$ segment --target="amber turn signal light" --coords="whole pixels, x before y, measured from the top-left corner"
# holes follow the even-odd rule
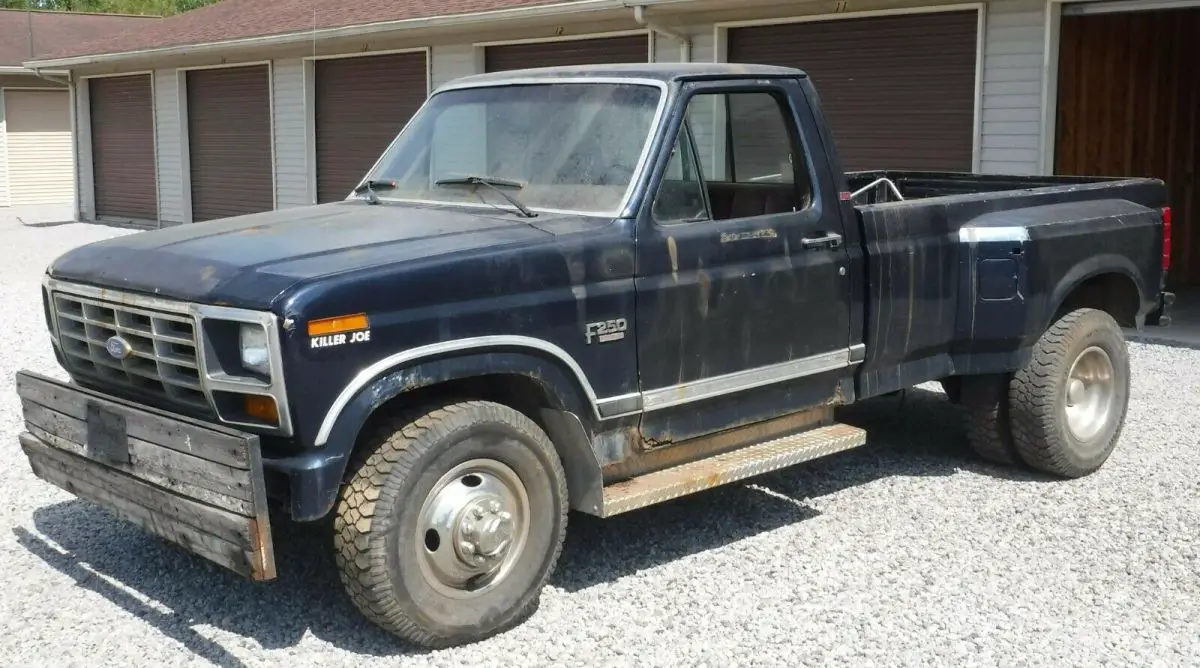
[[[245,395],[244,400],[244,411],[249,416],[276,426],[279,422],[278,410],[274,399],[270,396],[256,395]]]
[[[308,336],[319,336],[354,331],[368,329],[368,320],[365,313],[358,313],[309,321],[307,327]]]

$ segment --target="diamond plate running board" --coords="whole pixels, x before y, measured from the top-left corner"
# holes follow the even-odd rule
[[[739,449],[704,459],[651,473],[605,487],[603,491],[603,503],[600,516],[607,517],[656,504],[854,448],[866,444],[866,434],[864,430],[844,424],[834,424]]]

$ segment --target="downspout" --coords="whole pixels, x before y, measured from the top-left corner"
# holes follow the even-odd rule
[[[635,22],[639,25],[655,32],[675,39],[681,43],[682,50],[681,57],[682,62],[691,62],[692,58],[692,45],[690,37],[682,33],[661,26],[646,18],[645,15],[645,8],[642,4],[633,6]]]
[[[78,105],[77,94],[72,71],[68,70],[67,74],[68,84],[68,96],[70,108],[69,112],[72,153],[72,163],[74,187],[73,191],[73,216],[76,221],[81,221],[83,217],[81,209],[82,200],[80,195],[82,186],[80,178],[79,155],[79,140],[77,116]]]

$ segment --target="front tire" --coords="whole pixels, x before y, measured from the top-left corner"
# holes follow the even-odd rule
[[[483,640],[522,622],[535,610],[543,588],[558,560],[566,530],[568,500],[565,475],[554,447],[544,432],[525,415],[495,402],[471,401],[446,405],[407,423],[401,420],[386,424],[363,445],[371,452],[342,491],[334,521],[334,547],[343,585],[358,609],[374,623],[405,640],[427,647],[445,647]]]
[[[1021,459],[1032,468],[1061,477],[1076,478],[1093,473],[1105,463],[1117,444],[1127,412],[1130,377],[1128,351],[1121,329],[1109,314],[1095,309],[1079,309],[1064,315],[1047,330],[1035,345],[1030,363],[1015,374],[1009,388],[1010,420],[1014,445]]]

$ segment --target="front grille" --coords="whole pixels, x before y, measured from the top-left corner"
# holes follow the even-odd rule
[[[139,393],[159,397],[173,403],[207,410],[210,404],[201,386],[195,322],[189,316],[149,310],[55,292],[52,300],[58,326],[59,342],[68,370],[102,382],[120,385]],[[124,339],[133,351],[127,358],[119,359],[109,354],[106,344],[114,335]]]

